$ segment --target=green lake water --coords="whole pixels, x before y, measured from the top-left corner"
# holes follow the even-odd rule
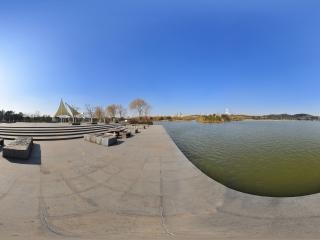
[[[184,154],[202,171],[210,177],[230,188],[243,192],[257,195],[282,197],[307,195],[320,192],[320,121],[251,121],[233,122],[221,124],[201,124],[194,122],[164,122],[158,123],[164,126],[169,134]]]

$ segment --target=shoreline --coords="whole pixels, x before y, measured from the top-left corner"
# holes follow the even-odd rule
[[[262,120],[254,119],[245,119],[241,120],[236,120],[217,122],[202,122],[195,120],[171,120],[173,121],[166,120],[154,121],[155,123],[160,122],[192,122],[192,121],[196,122],[200,124],[211,124],[209,123],[216,124],[228,123],[235,122],[239,122],[254,121],[258,122],[271,121],[282,122],[293,121],[304,122],[302,121],[311,122],[320,122],[320,120],[303,120],[291,119],[293,120],[287,119],[280,120],[276,119],[260,119]]]

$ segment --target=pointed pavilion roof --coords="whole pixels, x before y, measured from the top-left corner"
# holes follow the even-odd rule
[[[61,99],[59,107],[55,115],[53,116],[56,117],[60,117],[65,116],[63,117],[70,116],[71,118],[71,114],[68,111],[62,99]]]
[[[75,117],[81,114],[75,109],[75,108],[71,106],[67,103],[66,104],[67,106],[71,112],[72,116]]]

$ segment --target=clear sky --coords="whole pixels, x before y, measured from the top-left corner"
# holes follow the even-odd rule
[[[38,110],[42,113],[54,114],[61,97],[67,102],[82,108],[87,104],[105,106],[114,102],[126,106],[135,97],[143,98],[152,105],[152,114],[173,114],[180,112],[185,114],[223,112],[226,107],[233,113],[261,114],[266,113],[303,113],[320,114],[320,1],[302,0],[279,1],[265,0],[190,0],[186,1],[164,0],[120,0],[114,1],[74,0],[0,1],[0,108],[32,113]]]

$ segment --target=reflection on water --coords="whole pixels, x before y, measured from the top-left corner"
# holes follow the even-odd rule
[[[320,192],[320,122],[304,121],[244,121],[242,122],[234,122],[222,124],[199,124],[195,122],[161,122],[175,142],[185,155],[201,170],[209,176],[227,186],[236,190],[257,195],[272,196],[295,196],[311,194]]]

